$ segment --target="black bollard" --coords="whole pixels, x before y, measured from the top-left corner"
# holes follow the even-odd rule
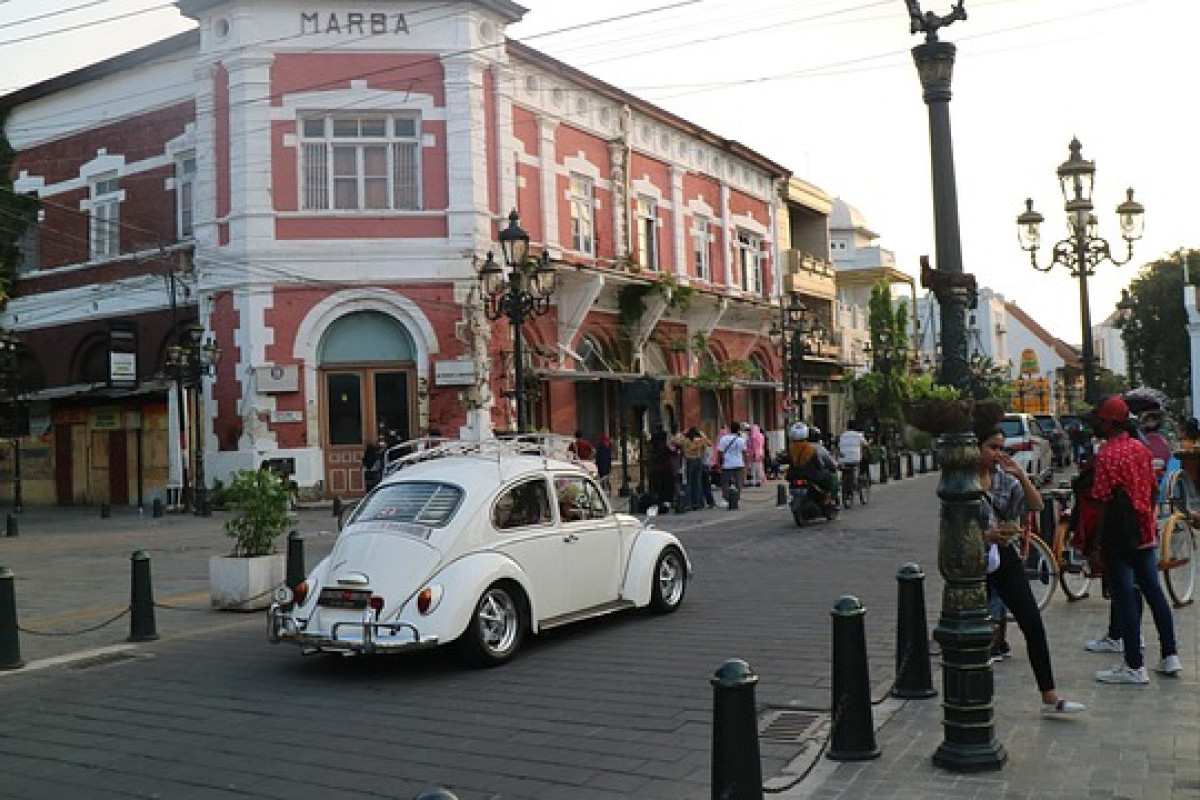
[[[916,563],[909,563],[902,566],[897,574],[898,586],[896,660],[896,679],[891,694],[896,697],[907,698],[926,698],[936,695],[932,682],[926,613],[924,599],[924,573]]]
[[[17,620],[14,581],[14,573],[7,567],[0,567],[0,669],[7,670],[20,669],[24,664],[20,655],[19,633]]]
[[[289,533],[287,540],[286,571],[285,583],[289,588],[294,589],[306,578],[304,548],[304,539],[298,531],[294,530]]]
[[[901,459],[898,454],[891,458],[891,479],[898,481],[902,479]]]
[[[6,521],[6,537],[17,537],[19,534],[19,525],[17,517],[12,513],[8,513]]]
[[[100,517],[106,519],[111,517],[111,507],[109,503],[106,502],[101,504],[100,509]]]
[[[642,496],[635,490],[631,490],[629,494],[629,513],[636,516],[641,514],[642,510],[641,506],[642,502]]]
[[[152,503],[152,517],[157,519],[162,517],[164,513],[164,504],[161,498],[155,497]]]
[[[779,484],[777,487],[777,500],[776,502],[777,506],[784,506],[789,504],[789,487],[785,484]]]
[[[884,448],[880,456],[878,469],[879,473],[878,478],[878,483],[882,485],[887,483],[889,479],[889,458],[887,454],[886,448]]]
[[[340,518],[343,508],[343,504],[341,498],[337,496],[334,496],[332,504],[332,517],[336,518]]]
[[[926,474],[928,471],[928,453],[924,450],[920,452],[918,469],[920,474]]]
[[[912,452],[910,451],[905,453],[905,476],[909,478],[913,477],[915,473],[914,468],[914,460]]]
[[[731,483],[728,490],[727,494],[728,510],[737,510],[739,506],[740,496],[740,492],[735,484]]]
[[[689,502],[687,492],[684,486],[681,485],[676,487],[674,498],[674,513],[679,514],[686,513],[689,509]]]
[[[1039,534],[1043,540],[1049,545],[1053,546],[1055,528],[1057,523],[1058,515],[1055,499],[1053,495],[1048,493],[1042,494],[1043,504],[1039,519]]]
[[[870,691],[870,683],[864,625],[865,610],[858,597],[844,596],[837,601],[831,612],[833,622],[832,675],[832,729],[827,758],[842,761],[866,760],[876,758],[881,754],[875,740]]]
[[[763,796],[755,692],[758,677],[746,661],[731,659],[721,665],[710,682],[714,689],[711,792],[712,800],[762,800]]]
[[[157,640],[149,554],[143,550],[137,550],[131,556],[131,592],[130,615],[130,634],[127,640],[133,642]]]
[[[444,788],[437,788],[424,791],[413,799],[415,800],[458,800],[456,795]]]
[[[934,449],[931,453],[931,471],[938,471],[940,468],[939,463],[938,450]]]

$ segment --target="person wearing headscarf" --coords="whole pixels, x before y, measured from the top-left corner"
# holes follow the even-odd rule
[[[747,486],[763,486],[766,481],[764,466],[765,437],[757,423],[750,425],[750,430],[747,439],[746,457],[747,461]]]

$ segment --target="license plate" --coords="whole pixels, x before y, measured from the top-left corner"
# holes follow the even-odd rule
[[[362,609],[367,607],[371,595],[370,591],[335,588],[322,588],[317,604],[327,607],[349,609]]]

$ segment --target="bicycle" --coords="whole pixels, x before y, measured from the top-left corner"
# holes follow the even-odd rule
[[[852,464],[841,465],[841,501],[844,508],[848,509],[852,506],[856,493],[861,505],[866,505],[870,497],[870,476],[865,464]]]
[[[1021,552],[1027,578],[1030,583],[1030,588],[1039,611],[1045,609],[1052,599],[1055,587],[1060,581],[1059,562],[1051,548],[1038,533],[1037,512],[1030,512],[1022,526]]]
[[[1073,500],[1073,493],[1069,490],[1061,488],[1047,492],[1060,507],[1052,543],[1051,550],[1059,569],[1059,583],[1068,601],[1074,602],[1088,597],[1093,579],[1099,577],[1080,547],[1074,541],[1074,532],[1071,528],[1071,504]]]
[[[1168,593],[1177,608],[1193,602],[1196,579],[1196,533],[1191,508],[1196,492],[1190,478],[1179,469],[1166,475],[1163,505],[1169,512],[1164,523],[1160,538],[1158,566]]]

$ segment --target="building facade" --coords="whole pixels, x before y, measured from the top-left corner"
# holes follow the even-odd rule
[[[735,419],[781,428],[780,355],[770,330],[793,274],[814,275],[828,265],[828,209],[819,190],[791,192],[786,167],[504,36],[525,10],[509,0],[480,0],[435,8],[416,2],[349,4],[333,0],[320,10],[281,0],[178,0],[197,29],[0,98],[7,137],[17,153],[13,190],[38,197],[40,216],[24,242],[22,267],[0,326],[20,336],[20,397],[29,419],[20,476],[27,502],[133,504],[184,499],[188,488],[268,463],[290,473],[306,500],[361,494],[363,447],[381,437],[397,442],[431,432],[472,438],[516,427],[516,402],[528,404],[530,428],[628,437],[631,450],[652,426],[717,428]],[[548,312],[521,325],[523,386],[514,385],[516,347],[507,319],[489,320],[478,275],[514,209],[536,255],[546,253],[558,276]]]

